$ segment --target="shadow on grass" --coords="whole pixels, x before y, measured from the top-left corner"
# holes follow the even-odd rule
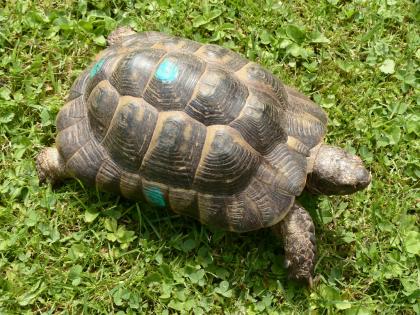
[[[211,285],[215,286],[222,281],[226,280],[232,285],[238,296],[248,290],[253,292],[253,297],[264,291],[276,292],[280,299],[309,307],[309,291],[307,287],[288,279],[287,270],[284,266],[284,253],[281,241],[268,229],[240,234],[227,232],[203,225],[194,219],[175,214],[169,210],[153,208],[144,203],[131,201],[112,194],[96,192],[92,189],[84,188],[82,193],[85,205],[91,205],[100,212],[102,217],[115,219],[128,230],[134,231],[137,238],[123,254],[124,255],[141,243],[150,244],[159,249],[159,253],[169,266],[175,261],[182,266],[201,266],[207,275],[211,275],[209,281]],[[314,220],[318,234],[322,233],[324,239],[334,241],[334,232],[323,228],[317,211],[318,197],[305,193],[299,199],[300,203],[308,210]],[[66,190],[80,191],[80,187],[77,183],[66,185]],[[321,271],[316,270],[315,275]],[[109,209],[104,211],[100,209]]]

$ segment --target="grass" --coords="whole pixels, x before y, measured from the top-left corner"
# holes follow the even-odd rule
[[[105,313],[126,314],[146,313],[167,314],[180,313],[205,314],[420,314],[419,238],[420,116],[419,72],[420,55],[419,2],[404,0],[346,1],[342,0],[252,1],[227,0],[191,1],[187,0],[117,1],[6,1],[0,10],[0,314],[81,314]],[[116,25],[132,25],[137,30],[159,30],[204,42],[218,43],[262,64],[287,83],[297,87],[318,102],[329,113],[330,123],[326,141],[342,146],[362,157],[373,174],[373,182],[367,190],[350,196],[332,197],[301,196],[302,201],[310,211],[316,223],[319,257],[316,269],[317,283],[311,291],[287,281],[287,271],[282,267],[283,254],[280,244],[268,230],[238,235],[215,230],[179,216],[98,192],[73,181],[54,191],[48,186],[39,187],[33,159],[42,146],[53,144],[55,131],[54,119],[72,82],[104,46],[107,35]]]

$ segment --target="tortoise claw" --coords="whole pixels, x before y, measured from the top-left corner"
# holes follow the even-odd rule
[[[308,284],[309,288],[312,288],[313,286],[313,279],[311,275],[307,280],[308,280]]]

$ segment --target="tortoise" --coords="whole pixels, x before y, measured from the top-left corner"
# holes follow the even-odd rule
[[[144,201],[158,208],[168,208],[177,213],[198,219],[201,223],[236,232],[245,232],[270,227],[283,238],[286,264],[290,277],[312,284],[312,280],[316,251],[314,224],[309,214],[296,200],[305,188],[317,194],[350,194],[368,186],[372,178],[360,158],[336,147],[323,143],[328,118],[323,109],[295,89],[284,84],[266,69],[230,50],[217,45],[205,44],[157,32],[136,33],[124,27],[116,29],[108,38],[108,47],[99,54],[96,59],[74,82],[65,105],[58,113],[56,124],[58,133],[54,147],[44,148],[37,157],[37,167],[40,183],[47,181],[56,184],[67,178],[76,178],[89,185],[95,185],[99,190],[117,193],[129,199]]]

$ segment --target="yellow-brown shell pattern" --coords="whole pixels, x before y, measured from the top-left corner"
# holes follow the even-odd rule
[[[215,45],[203,45],[196,42],[155,32],[147,32],[128,36],[118,45],[109,47],[98,55],[94,63],[82,73],[72,86],[67,103],[57,116],[57,146],[73,176],[102,190],[118,193],[128,198],[146,201],[158,207],[169,207],[175,212],[193,217],[204,223],[233,231],[242,232],[270,226],[281,220],[287,213],[294,201],[304,188],[307,168],[306,161],[310,149],[320,142],[324,136],[327,119],[321,108],[295,90],[284,85],[268,71],[255,63],[250,62],[231,50]]]

